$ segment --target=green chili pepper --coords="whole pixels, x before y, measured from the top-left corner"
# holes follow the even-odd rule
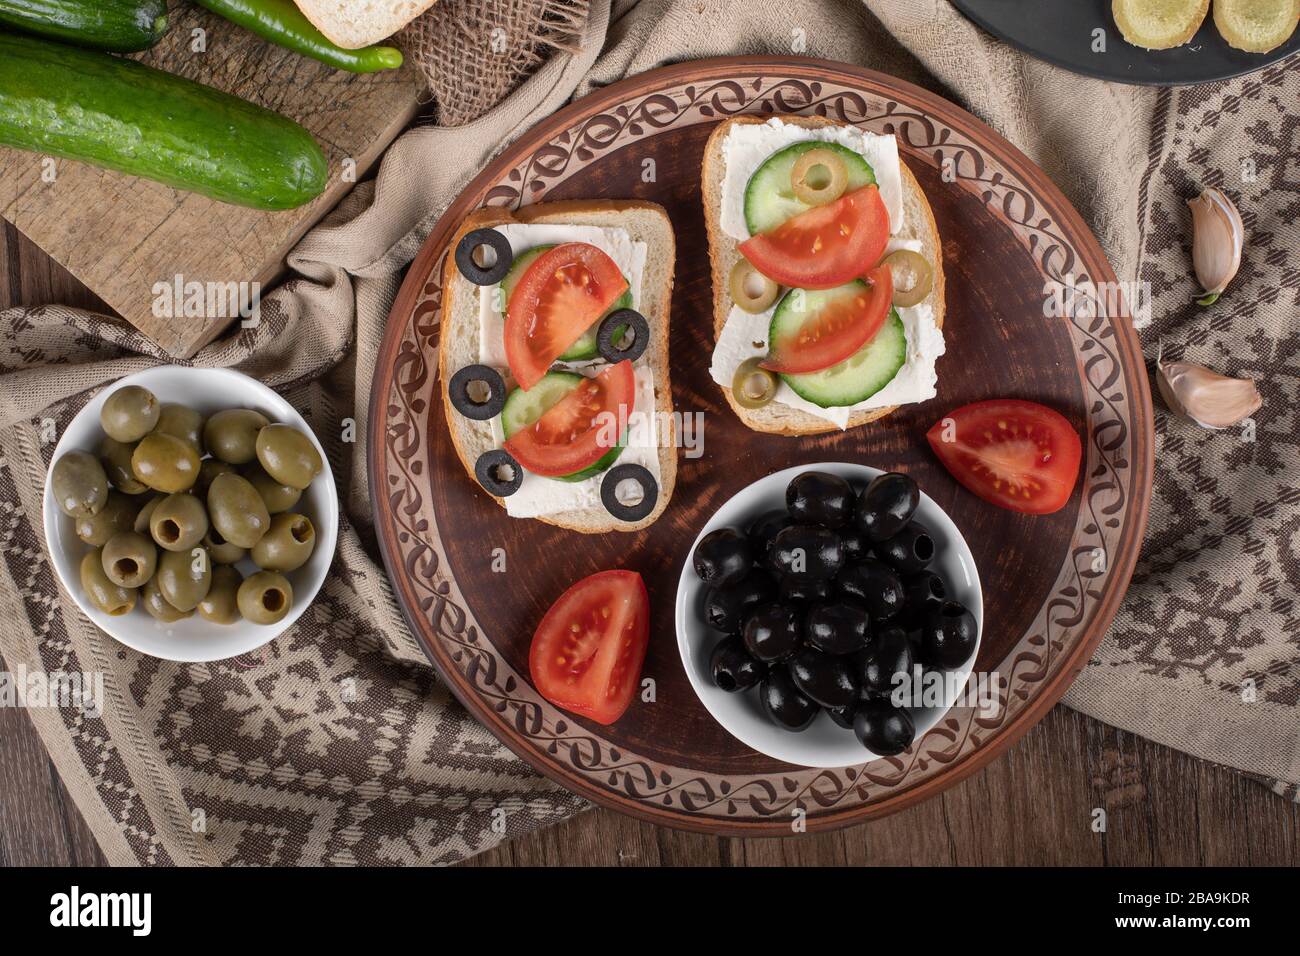
[[[358,73],[373,72],[400,67],[403,61],[401,51],[393,47],[378,45],[353,50],[339,47],[326,38],[306,17],[291,0],[195,0],[202,6],[259,36],[273,43],[340,69]]]

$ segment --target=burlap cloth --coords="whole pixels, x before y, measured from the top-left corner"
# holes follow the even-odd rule
[[[262,325],[204,349],[196,364],[237,367],[283,391],[325,440],[345,508],[337,559],[324,592],[294,629],[248,659],[188,667],[141,657],[96,632],[57,585],[41,540],[40,488],[52,444],[41,444],[40,420],[66,421],[95,388],[165,358],[141,336],[89,314],[55,306],[3,314],[0,424],[0,649],[9,667],[104,672],[103,714],[36,708],[29,712],[70,792],[112,863],[420,863],[453,861],[582,809],[584,803],[533,774],[464,713],[436,678],[404,626],[376,554],[363,441],[340,443],[340,420],[351,416],[363,437],[375,354],[401,273],[442,209],[497,148],[577,94],[668,61],[739,52],[786,53],[802,37],[808,54],[870,66],[943,92],[968,106],[1037,160],[1077,205],[1098,235],[1121,278],[1151,282],[1154,320],[1142,333],[1149,360],[1158,349],[1257,378],[1265,400],[1253,436],[1200,430],[1158,410],[1155,490],[1146,545],[1126,603],[1101,651],[1071,690],[1067,703],[1111,724],[1260,778],[1292,798],[1300,781],[1300,646],[1300,515],[1297,511],[1297,239],[1300,75],[1295,60],[1240,80],[1172,91],[1110,85],[1074,76],[1015,53],[973,28],[942,0],[795,0],[756,2],[644,0],[636,5],[593,3],[578,53],[554,56],[487,116],[456,129],[416,128],[391,147],[376,182],[363,184],[292,252],[294,277],[264,303]],[[1192,306],[1186,200],[1198,183],[1219,184],[1238,199],[1251,240],[1241,274],[1218,307]]]

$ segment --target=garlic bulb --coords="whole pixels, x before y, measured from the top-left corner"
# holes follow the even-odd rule
[[[1219,189],[1210,187],[1204,189],[1198,197],[1188,200],[1193,219],[1193,262],[1196,276],[1204,291],[1203,296],[1197,300],[1200,305],[1209,305],[1216,301],[1238,271],[1244,246],[1244,227],[1240,214],[1230,199]]]
[[[1167,362],[1157,359],[1157,382],[1160,392],[1172,410],[1206,428],[1219,429],[1230,427],[1249,417],[1263,405],[1254,381],[1220,375],[1202,366],[1184,362]]]

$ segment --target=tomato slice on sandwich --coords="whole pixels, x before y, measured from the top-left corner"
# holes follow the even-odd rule
[[[567,589],[545,614],[534,635],[529,654],[530,673],[539,693],[554,705],[602,724],[611,724],[623,715],[637,691],[649,637],[649,598],[642,577],[633,571],[609,570],[586,577]]]
[[[635,377],[631,362],[625,360],[604,370],[576,387],[545,412],[531,425],[513,434],[504,444],[504,448],[528,471],[547,477],[567,476],[593,465],[618,444],[626,432],[635,401]]]
[[[777,373],[798,374],[821,371],[848,359],[874,338],[884,324],[890,312],[893,293],[892,273],[888,266],[880,266],[868,274],[864,282],[850,282],[843,287],[843,291],[796,329],[772,342],[770,356],[760,363],[763,368]]]
[[[815,290],[832,288],[864,275],[878,263],[887,245],[890,229],[889,215],[876,185],[870,185],[842,196],[833,202],[804,211],[766,233],[752,237],[739,246],[740,251],[759,272],[783,286]]]
[[[605,252],[587,243],[573,242],[559,245],[540,255],[521,277],[507,301],[504,339],[507,361],[514,378],[525,389],[531,388],[546,374],[552,364],[580,338],[628,288],[628,284],[614,261]]]
[[[1082,453],[1080,439],[1070,422],[1057,412],[1037,403],[1020,400],[992,400],[962,406],[940,420],[927,432],[927,440],[943,464],[962,485],[984,500],[1001,507],[1027,514],[1048,514],[1059,510],[1066,504],[1077,481]]]

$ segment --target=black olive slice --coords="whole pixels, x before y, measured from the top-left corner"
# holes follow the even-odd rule
[[[468,280],[476,285],[487,286],[499,283],[508,273],[512,264],[513,256],[509,241],[497,229],[483,228],[466,233],[457,245],[455,259],[459,271]],[[474,254],[485,245],[494,253],[492,264],[488,266],[479,266]]]
[[[453,375],[449,384],[448,393],[453,406],[458,412],[467,418],[478,421],[489,420],[502,412],[507,396],[507,390],[503,379],[499,372],[489,366],[474,364],[462,368]],[[476,398],[471,389],[477,384],[486,389],[486,397]]]
[[[498,497],[508,497],[519,490],[523,477],[523,469],[511,455],[502,449],[492,449],[483,453],[475,463],[475,475],[480,484],[491,494]]]
[[[649,332],[647,320],[638,312],[628,307],[611,312],[599,325],[597,336],[598,352],[607,362],[614,364],[623,361],[634,361],[644,353],[649,344]],[[621,339],[629,335],[631,339],[626,348],[619,350],[615,339]]]
[[[655,507],[658,496],[657,482],[651,472],[643,466],[634,464],[623,464],[612,467],[606,474],[601,484],[601,499],[606,510],[616,519],[627,522],[639,521],[649,515]],[[625,505],[618,499],[617,490],[620,484],[627,480],[632,480],[640,486],[642,494],[640,500],[634,504]]]

